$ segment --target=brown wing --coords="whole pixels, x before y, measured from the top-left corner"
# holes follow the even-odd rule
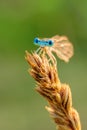
[[[56,53],[56,54],[58,57],[66,62],[70,61],[69,60],[73,55],[73,46],[70,42],[66,36],[61,36],[57,35],[51,38],[54,42],[54,45],[51,50],[55,53]]]

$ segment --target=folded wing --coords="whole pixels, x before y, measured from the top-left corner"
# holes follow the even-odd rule
[[[70,42],[66,36],[61,36],[57,35],[51,38],[54,42],[54,45],[53,45],[51,50],[55,53],[56,53],[56,54],[58,57],[66,62],[70,61],[69,60],[73,55],[73,46],[71,42]]]

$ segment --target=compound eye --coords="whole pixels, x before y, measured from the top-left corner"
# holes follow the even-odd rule
[[[34,44],[35,42],[37,44],[39,41],[38,37],[37,39],[36,37],[34,40]]]
[[[48,40],[49,46],[52,46],[53,45],[53,41],[52,40]]]

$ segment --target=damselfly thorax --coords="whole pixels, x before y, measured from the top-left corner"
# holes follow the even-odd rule
[[[53,63],[57,62],[56,61],[56,60],[53,54],[54,52],[61,60],[65,60],[63,61],[68,62],[69,60],[73,55],[73,47],[71,43],[66,36],[61,36],[57,35],[51,38],[46,38],[42,39],[36,38],[34,40],[34,44],[40,46],[37,50],[36,52],[41,55],[43,54],[47,55],[52,62]]]

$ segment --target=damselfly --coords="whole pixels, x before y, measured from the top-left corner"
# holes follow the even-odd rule
[[[58,57],[66,62],[70,61],[69,60],[73,55],[73,46],[71,42],[70,42],[66,36],[62,36],[56,35],[56,36],[51,37],[53,38],[46,38],[42,39],[36,38],[34,39],[34,43],[35,45],[39,45],[40,46],[37,51],[37,53],[41,53],[40,54],[44,52],[44,54],[45,52],[47,56],[48,55],[50,59],[54,62],[57,60],[55,58],[53,54],[54,52]]]

